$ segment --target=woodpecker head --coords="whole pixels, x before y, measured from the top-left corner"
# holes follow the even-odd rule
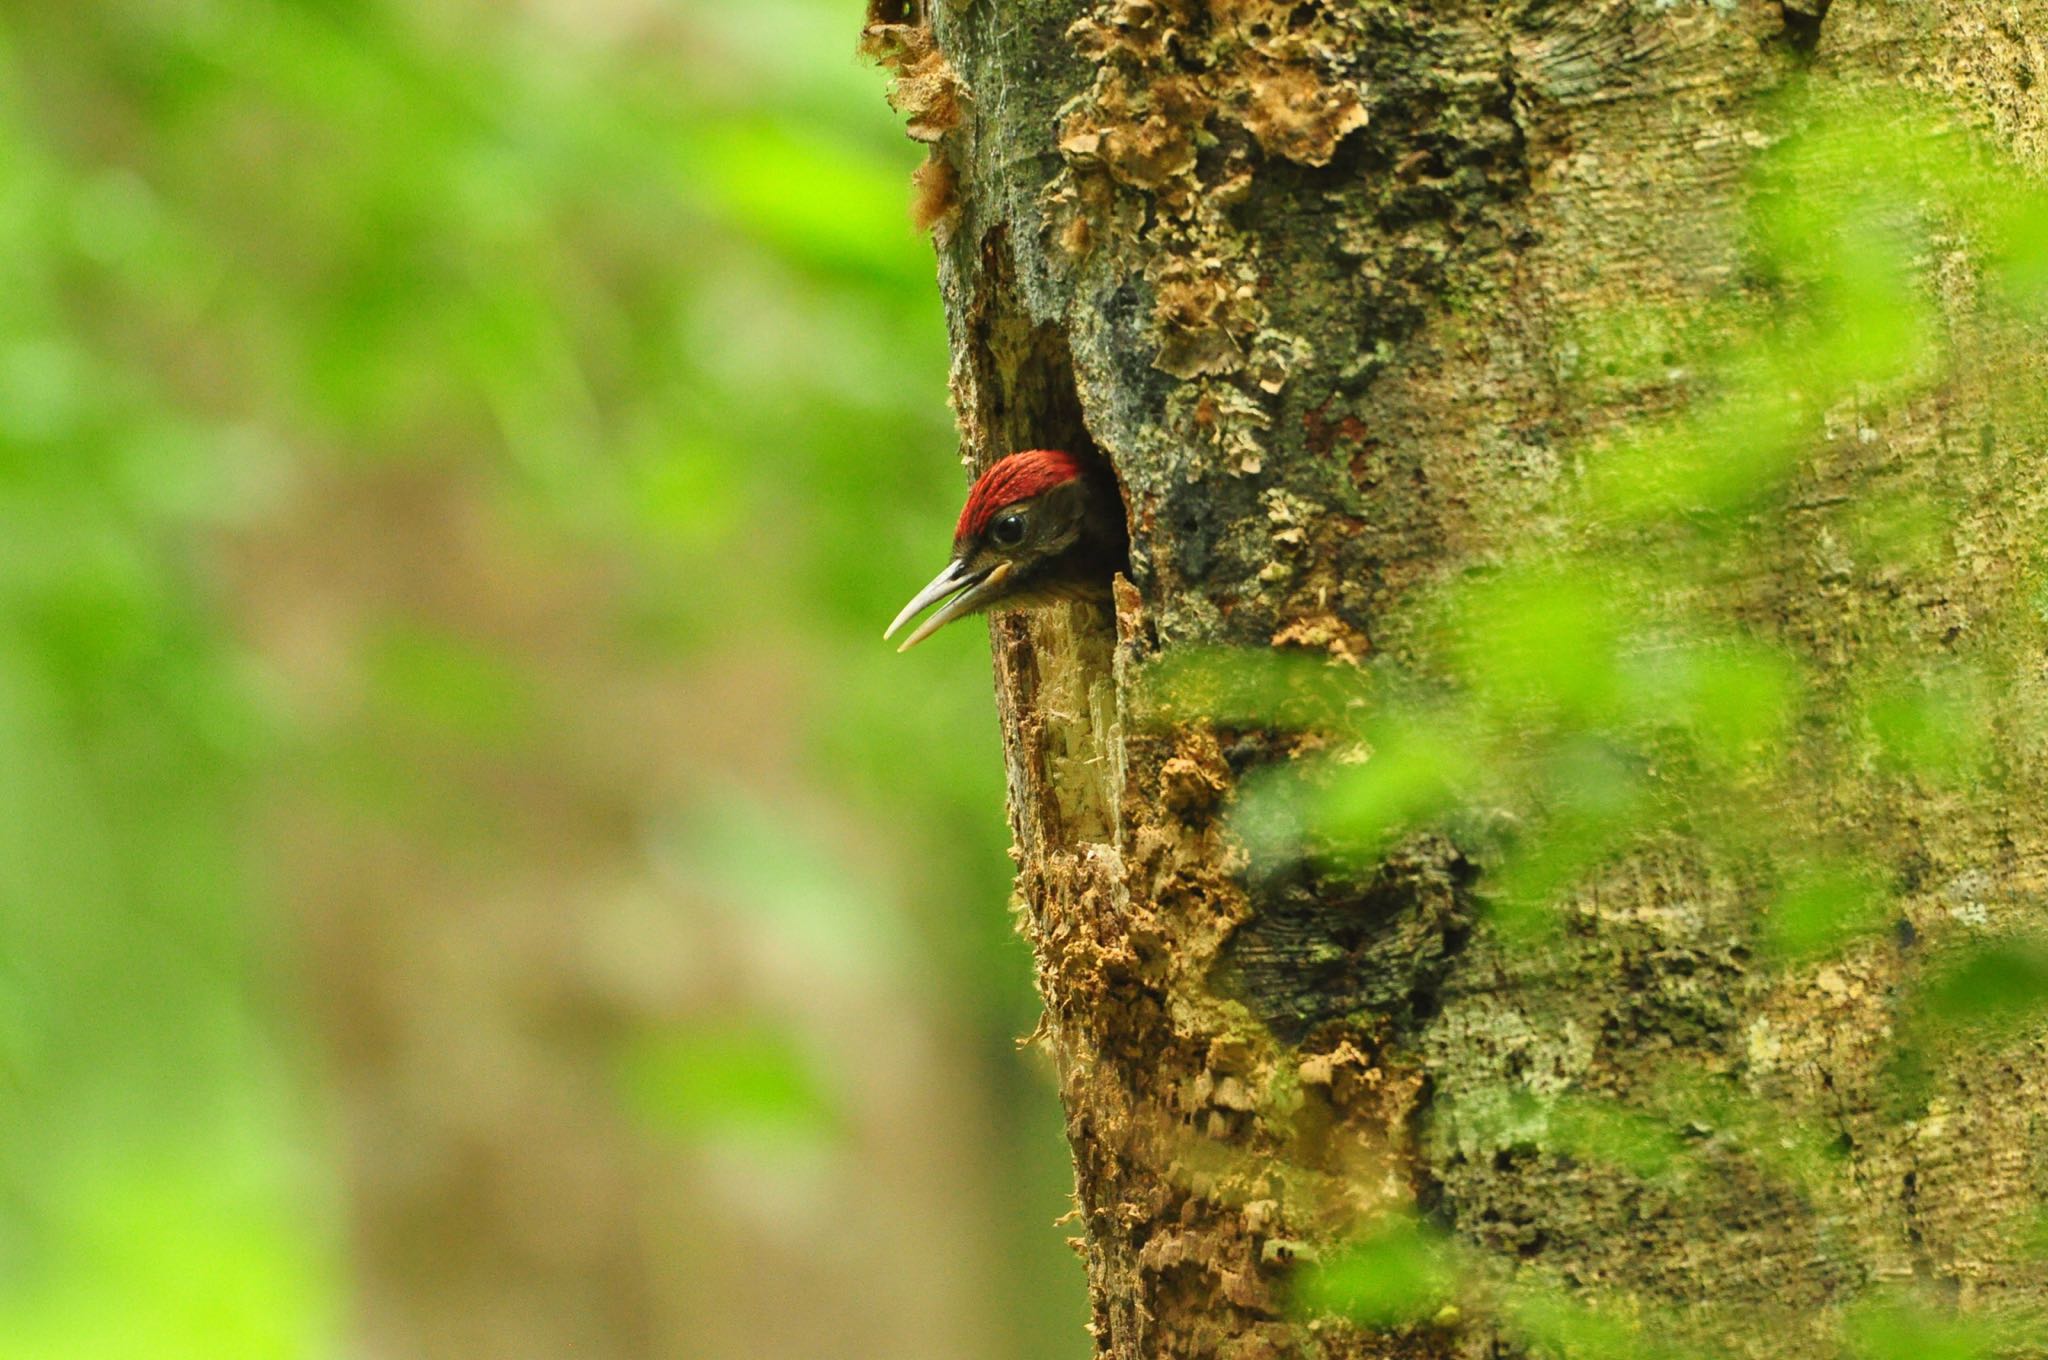
[[[953,619],[993,609],[1030,608],[1068,599],[1108,598],[1111,578],[1126,563],[1127,547],[1120,500],[1106,479],[1066,452],[1034,450],[1012,454],[991,467],[971,488],[956,528],[951,561],[899,614],[883,635],[890,638],[923,608],[945,601],[906,638],[899,650],[908,650]]]

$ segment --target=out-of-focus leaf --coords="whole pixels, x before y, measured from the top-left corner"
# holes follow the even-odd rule
[[[1994,237],[2002,246],[1992,278],[2012,303],[2024,308],[2038,308],[2048,293],[2048,198],[2030,186],[2028,191],[2011,193],[1995,206]]]
[[[1837,1188],[1837,1177],[1848,1150],[1837,1127],[1811,1115],[1798,1117],[1778,1104],[1755,1095],[1724,1074],[1673,1065],[1639,1094],[1666,1128],[1683,1131],[1688,1139],[1707,1135],[1825,1204]]]
[[[1145,720],[1164,723],[1202,717],[1221,725],[1299,730],[1354,726],[1372,701],[1372,677],[1327,658],[1267,651],[1184,651],[1168,653],[1139,674],[1134,707]]]
[[[1838,250],[1824,288],[1825,324],[1797,348],[1797,362],[1807,381],[1826,391],[1854,384],[1883,385],[1913,376],[1931,364],[1932,338],[1938,331],[1936,315],[1919,294],[1906,235],[1875,220],[1880,207],[1834,234]]]
[[[472,742],[499,748],[523,743],[533,736],[540,708],[538,694],[513,657],[439,631],[396,623],[373,640],[365,660],[374,699],[398,715]]]
[[[1322,771],[1289,766],[1253,771],[1241,784],[1230,812],[1229,824],[1234,838],[1245,847],[1255,873],[1304,858],[1310,850],[1310,832],[1318,798],[1323,791],[1318,778]]]
[[[1547,1103],[1545,1146],[1574,1157],[1619,1166],[1638,1176],[1653,1177],[1669,1172],[1684,1148],[1676,1133],[1656,1117],[1630,1110],[1613,1102],[1568,1096]]]
[[[1921,495],[1874,496],[1854,510],[1847,530],[1853,550],[1879,567],[1919,574],[1936,568],[1948,557],[1953,526],[1953,508],[1931,502]]]
[[[689,161],[707,198],[734,221],[808,264],[885,282],[903,279],[907,268],[900,244],[912,234],[907,213],[907,194],[864,146],[826,138],[770,121],[737,121],[698,130]]]
[[[769,1136],[819,1141],[837,1129],[836,1104],[818,1075],[811,1057],[792,1030],[765,1022],[743,1027],[681,1028],[640,1036],[620,1054],[619,1076],[629,1107],[656,1126],[687,1137],[750,1138]]]
[[[2029,1256],[2037,1260],[2048,1260],[2048,1204],[2038,1204],[2019,1218],[2016,1236],[2018,1248]]]
[[[1588,473],[1586,512],[1594,522],[1633,523],[1680,517],[1727,514],[1773,493],[1792,469],[1808,417],[1797,386],[1782,378],[1763,377],[1740,386],[1740,400],[1726,400],[1663,428],[1640,432],[1600,454]]]
[[[2034,939],[2008,939],[1972,947],[1936,970],[1917,997],[1919,1011],[1938,1028],[1952,1027],[1973,1034],[1999,1038],[2033,1024],[2048,1011],[2048,946]]]
[[[1574,741],[1552,752],[1549,760],[1536,764],[1530,823],[1482,886],[1493,920],[1508,941],[1526,946],[1541,944],[1562,924],[1556,910],[1560,896],[1634,841],[1659,829],[1643,775],[1622,762],[1610,748],[1596,742]]]
[[[1658,1115],[1626,1107],[1614,1101],[1572,1094],[1540,1095],[1524,1090],[1489,1093],[1493,1098],[1462,1101],[1456,1113],[1461,1135],[1477,1140],[1479,1146],[1538,1148],[1555,1155],[1616,1166],[1642,1177],[1659,1177],[1671,1171],[1685,1148],[1673,1127]]]
[[[1990,740],[1990,699],[1979,676],[1954,665],[1917,677],[1904,677],[1876,688],[1866,699],[1863,716],[1883,761],[1892,769],[1938,780],[1963,776],[1980,766],[1987,757]]]
[[[1773,958],[1786,961],[1799,961],[1824,955],[1884,930],[1890,918],[1891,896],[1873,874],[1862,865],[1840,864],[1815,864],[1796,874],[1767,906],[1764,922],[1764,948]]]
[[[305,1218],[283,1212],[276,1185],[254,1176],[238,1183],[234,1148],[222,1148],[223,1161],[210,1165],[143,1159],[69,1172],[53,1182],[37,1260],[29,1270],[13,1272],[0,1298],[0,1353],[11,1357],[110,1360],[142,1355],[174,1360],[293,1360],[331,1345],[339,1322],[330,1312],[319,1239],[307,1233]]]
[[[1907,1298],[1882,1297],[1871,1300],[1852,1313],[1847,1327],[1851,1354],[1858,1360],[1989,1360],[2015,1339],[1989,1323],[1959,1317],[1949,1309],[1936,1309]]]
[[[1540,562],[1467,583],[1451,598],[1451,647],[1460,672],[1493,712],[1512,719],[1542,721],[1554,716],[1577,722],[1611,704],[1617,675],[1616,656],[1628,602],[1614,584],[1585,568]]]
[[[1449,1241],[1407,1216],[1388,1214],[1342,1251],[1303,1275],[1297,1300],[1307,1312],[1342,1315],[1370,1327],[1393,1327],[1426,1321],[1457,1300],[1462,1274]]]
[[[1386,731],[1364,762],[1335,766],[1327,785],[1315,796],[1310,825],[1319,845],[1344,858],[1373,858],[1396,838],[1452,805],[1460,787],[1478,772],[1478,754],[1455,722],[1424,721]]]
[[[1647,1324],[1616,1299],[1601,1299],[1596,1307],[1562,1289],[1531,1280],[1522,1282],[1510,1292],[1506,1312],[1510,1329],[1524,1344],[1562,1360],[1675,1360],[1693,1353],[1675,1344],[1654,1322]]]
[[[1624,684],[1630,708],[1648,724],[1676,724],[1697,752],[1717,769],[1733,771],[1774,761],[1799,696],[1799,671],[1784,653],[1751,642],[1703,642],[1658,650],[1633,661]]]

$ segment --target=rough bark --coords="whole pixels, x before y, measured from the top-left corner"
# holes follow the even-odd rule
[[[1846,772],[1773,817],[1881,828],[1904,891],[1898,943],[1788,974],[1760,970],[1742,944],[1743,890],[1681,845],[1642,846],[1568,904],[1581,929],[1550,954],[1504,952],[1475,912],[1475,870],[1448,840],[1411,844],[1363,884],[1250,873],[1221,816],[1247,773],[1295,754],[1283,734],[1133,721],[1131,677],[1150,657],[1195,644],[1291,649],[1349,661],[1404,653],[1401,607],[1429,584],[1539,533],[1583,442],[1681,399],[1675,384],[1587,383],[1571,371],[1577,327],[1604,309],[1651,308],[1694,321],[1738,278],[1745,166],[1774,133],[1768,99],[1790,79],[1891,82],[1942,100],[2037,169],[2044,149],[2042,5],[1863,2],[1298,4],[1266,0],[877,0],[868,37],[901,74],[897,97],[934,157],[919,181],[955,345],[957,412],[974,469],[1015,448],[1064,445],[1106,458],[1125,489],[1134,556],[1113,622],[1083,609],[993,622],[1020,878],[1073,1147],[1098,1354],[1114,1357],[1513,1354],[1478,1318],[1378,1335],[1289,1310],[1289,1277],[1381,1206],[1417,1204],[1465,1244],[1602,1297],[1680,1311],[1699,1331],[1758,1354],[1790,1353],[1831,1335],[1838,1309],[1874,1283],[1916,1279],[1973,1309],[2048,1297],[2048,1270],[2015,1248],[2010,1223],[2048,1184],[2048,1083],[2035,1049],[1957,1059],[1913,1116],[1888,1109],[1880,1088],[1893,995],[1965,897],[1979,927],[2023,923],[2044,862],[2043,819],[2022,809],[1946,806],[1905,782]],[[1887,461],[1821,460],[1812,505],[1839,504],[1881,475],[1910,482],[1955,442],[1980,444],[1985,472],[1961,567],[1926,592],[1895,592],[1827,558],[1825,508],[1790,517],[1773,552],[1714,586],[1778,639],[1849,666],[1868,636],[1911,636],[1938,648],[1991,617],[1994,584],[2028,568],[2045,509],[2023,451],[2040,430],[1962,384],[1915,408],[1863,414]],[[1438,1113],[1486,1086],[1628,1094],[1639,1079],[1681,1060],[1840,1136],[1836,1182],[1822,1200],[1800,1195],[1734,1150],[1685,1195],[1664,1194],[1623,1170],[1496,1146]],[[1987,368],[2039,367],[2038,353],[1987,354]]]

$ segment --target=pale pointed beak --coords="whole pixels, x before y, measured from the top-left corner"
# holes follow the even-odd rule
[[[979,577],[974,576],[962,562],[951,563],[907,604],[884,632],[885,640],[891,637],[921,610],[941,600],[946,601],[918,626],[899,647],[899,653],[907,651],[953,620],[975,611],[1008,577],[1013,569],[1011,563],[1003,562]]]

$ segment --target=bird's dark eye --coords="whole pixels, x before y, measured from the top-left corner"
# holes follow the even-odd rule
[[[1016,512],[1012,512],[997,518],[990,527],[990,538],[995,544],[1005,547],[1015,547],[1023,541],[1026,527],[1024,514]]]

